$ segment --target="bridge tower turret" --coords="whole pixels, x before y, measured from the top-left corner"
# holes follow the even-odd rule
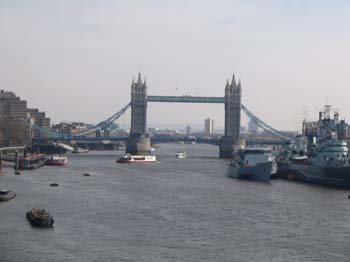
[[[131,135],[135,135],[139,136],[142,135],[146,135],[147,131],[146,132],[147,124],[146,126],[147,116],[147,89],[146,82],[142,83],[140,72],[136,84],[133,80],[131,87],[131,129],[130,131]]]
[[[237,85],[234,74],[230,85],[228,80],[225,89],[225,133],[220,142],[220,158],[228,158],[232,157],[236,147],[238,146],[240,137],[241,112],[241,94],[242,90],[240,80]]]
[[[147,135],[147,88],[146,79],[143,83],[142,81],[140,72],[138,76],[137,83],[133,79],[131,86],[131,123],[130,136],[126,143],[126,152],[135,155],[139,154],[146,155],[150,154],[150,150],[151,148],[150,143],[150,139]]]

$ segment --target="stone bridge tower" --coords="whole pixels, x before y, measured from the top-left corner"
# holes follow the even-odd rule
[[[150,139],[147,135],[147,90],[146,79],[143,83],[139,72],[138,78],[136,84],[133,79],[131,86],[131,123],[130,136],[126,142],[126,152],[134,155],[142,154],[143,155],[149,155],[151,147],[150,143]]]
[[[228,80],[225,89],[225,133],[220,142],[220,158],[229,158],[233,157],[233,153],[237,148],[239,144],[240,135],[241,113],[241,85],[240,80],[237,85],[236,82],[234,74],[230,85]]]

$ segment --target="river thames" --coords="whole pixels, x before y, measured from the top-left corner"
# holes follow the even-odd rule
[[[226,177],[226,161],[218,158],[218,147],[210,145],[199,145],[162,144],[155,151],[160,164],[117,164],[116,159],[122,155],[122,151],[97,151],[77,155],[69,154],[69,167],[45,167],[32,171],[26,171],[20,176],[15,176],[12,169],[4,168],[4,176],[0,178],[0,188],[14,190],[17,194],[16,198],[8,202],[0,202],[0,262],[95,261],[265,261],[350,261],[350,208],[349,191],[280,180],[264,183],[234,180]],[[54,229],[32,228],[24,215],[31,207],[45,208],[55,217]],[[187,159],[175,159],[175,152],[184,149],[187,153]],[[50,187],[49,183],[58,183],[60,187]],[[82,175],[90,172],[89,178]]]

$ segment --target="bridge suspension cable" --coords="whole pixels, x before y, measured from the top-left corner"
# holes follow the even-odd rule
[[[131,103],[129,103],[116,113],[114,114],[110,117],[87,130],[77,134],[74,136],[79,137],[84,136],[94,132],[108,126],[110,124],[114,122],[122,115],[126,112],[129,107],[130,107]],[[50,129],[38,126],[39,125],[31,124],[31,128],[47,135],[50,137],[52,137],[61,139],[68,138],[63,135],[55,132]]]
[[[241,107],[242,109],[249,119],[250,119],[255,123],[261,128],[265,131],[276,137],[277,137],[283,140],[289,140],[287,141],[293,140],[293,138],[275,129],[269,125],[267,124],[256,116],[250,111],[242,104]]]
[[[89,129],[80,133],[76,134],[76,136],[81,137],[79,136],[84,136],[97,131],[108,126],[110,124],[116,121],[120,116],[124,114],[131,105],[131,102],[130,102],[119,111],[110,117],[103,121],[102,121],[96,125]]]

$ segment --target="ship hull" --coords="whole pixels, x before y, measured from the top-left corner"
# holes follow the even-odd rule
[[[234,178],[248,180],[263,181],[267,182],[270,181],[273,168],[273,163],[271,162],[267,162],[265,163],[260,163],[253,166],[239,167],[229,166],[227,176],[231,178]]]
[[[46,160],[45,165],[50,166],[66,166],[67,164],[63,162],[56,163],[56,162],[47,161]]]
[[[138,163],[155,163],[158,161],[154,160],[155,161],[151,160],[123,160],[119,159],[115,162],[123,164]]]
[[[337,187],[350,188],[350,166],[344,167],[338,167],[322,168],[309,165],[291,164],[280,168],[279,174],[284,178],[292,178],[292,180],[295,180],[309,183],[320,184],[324,185]]]

